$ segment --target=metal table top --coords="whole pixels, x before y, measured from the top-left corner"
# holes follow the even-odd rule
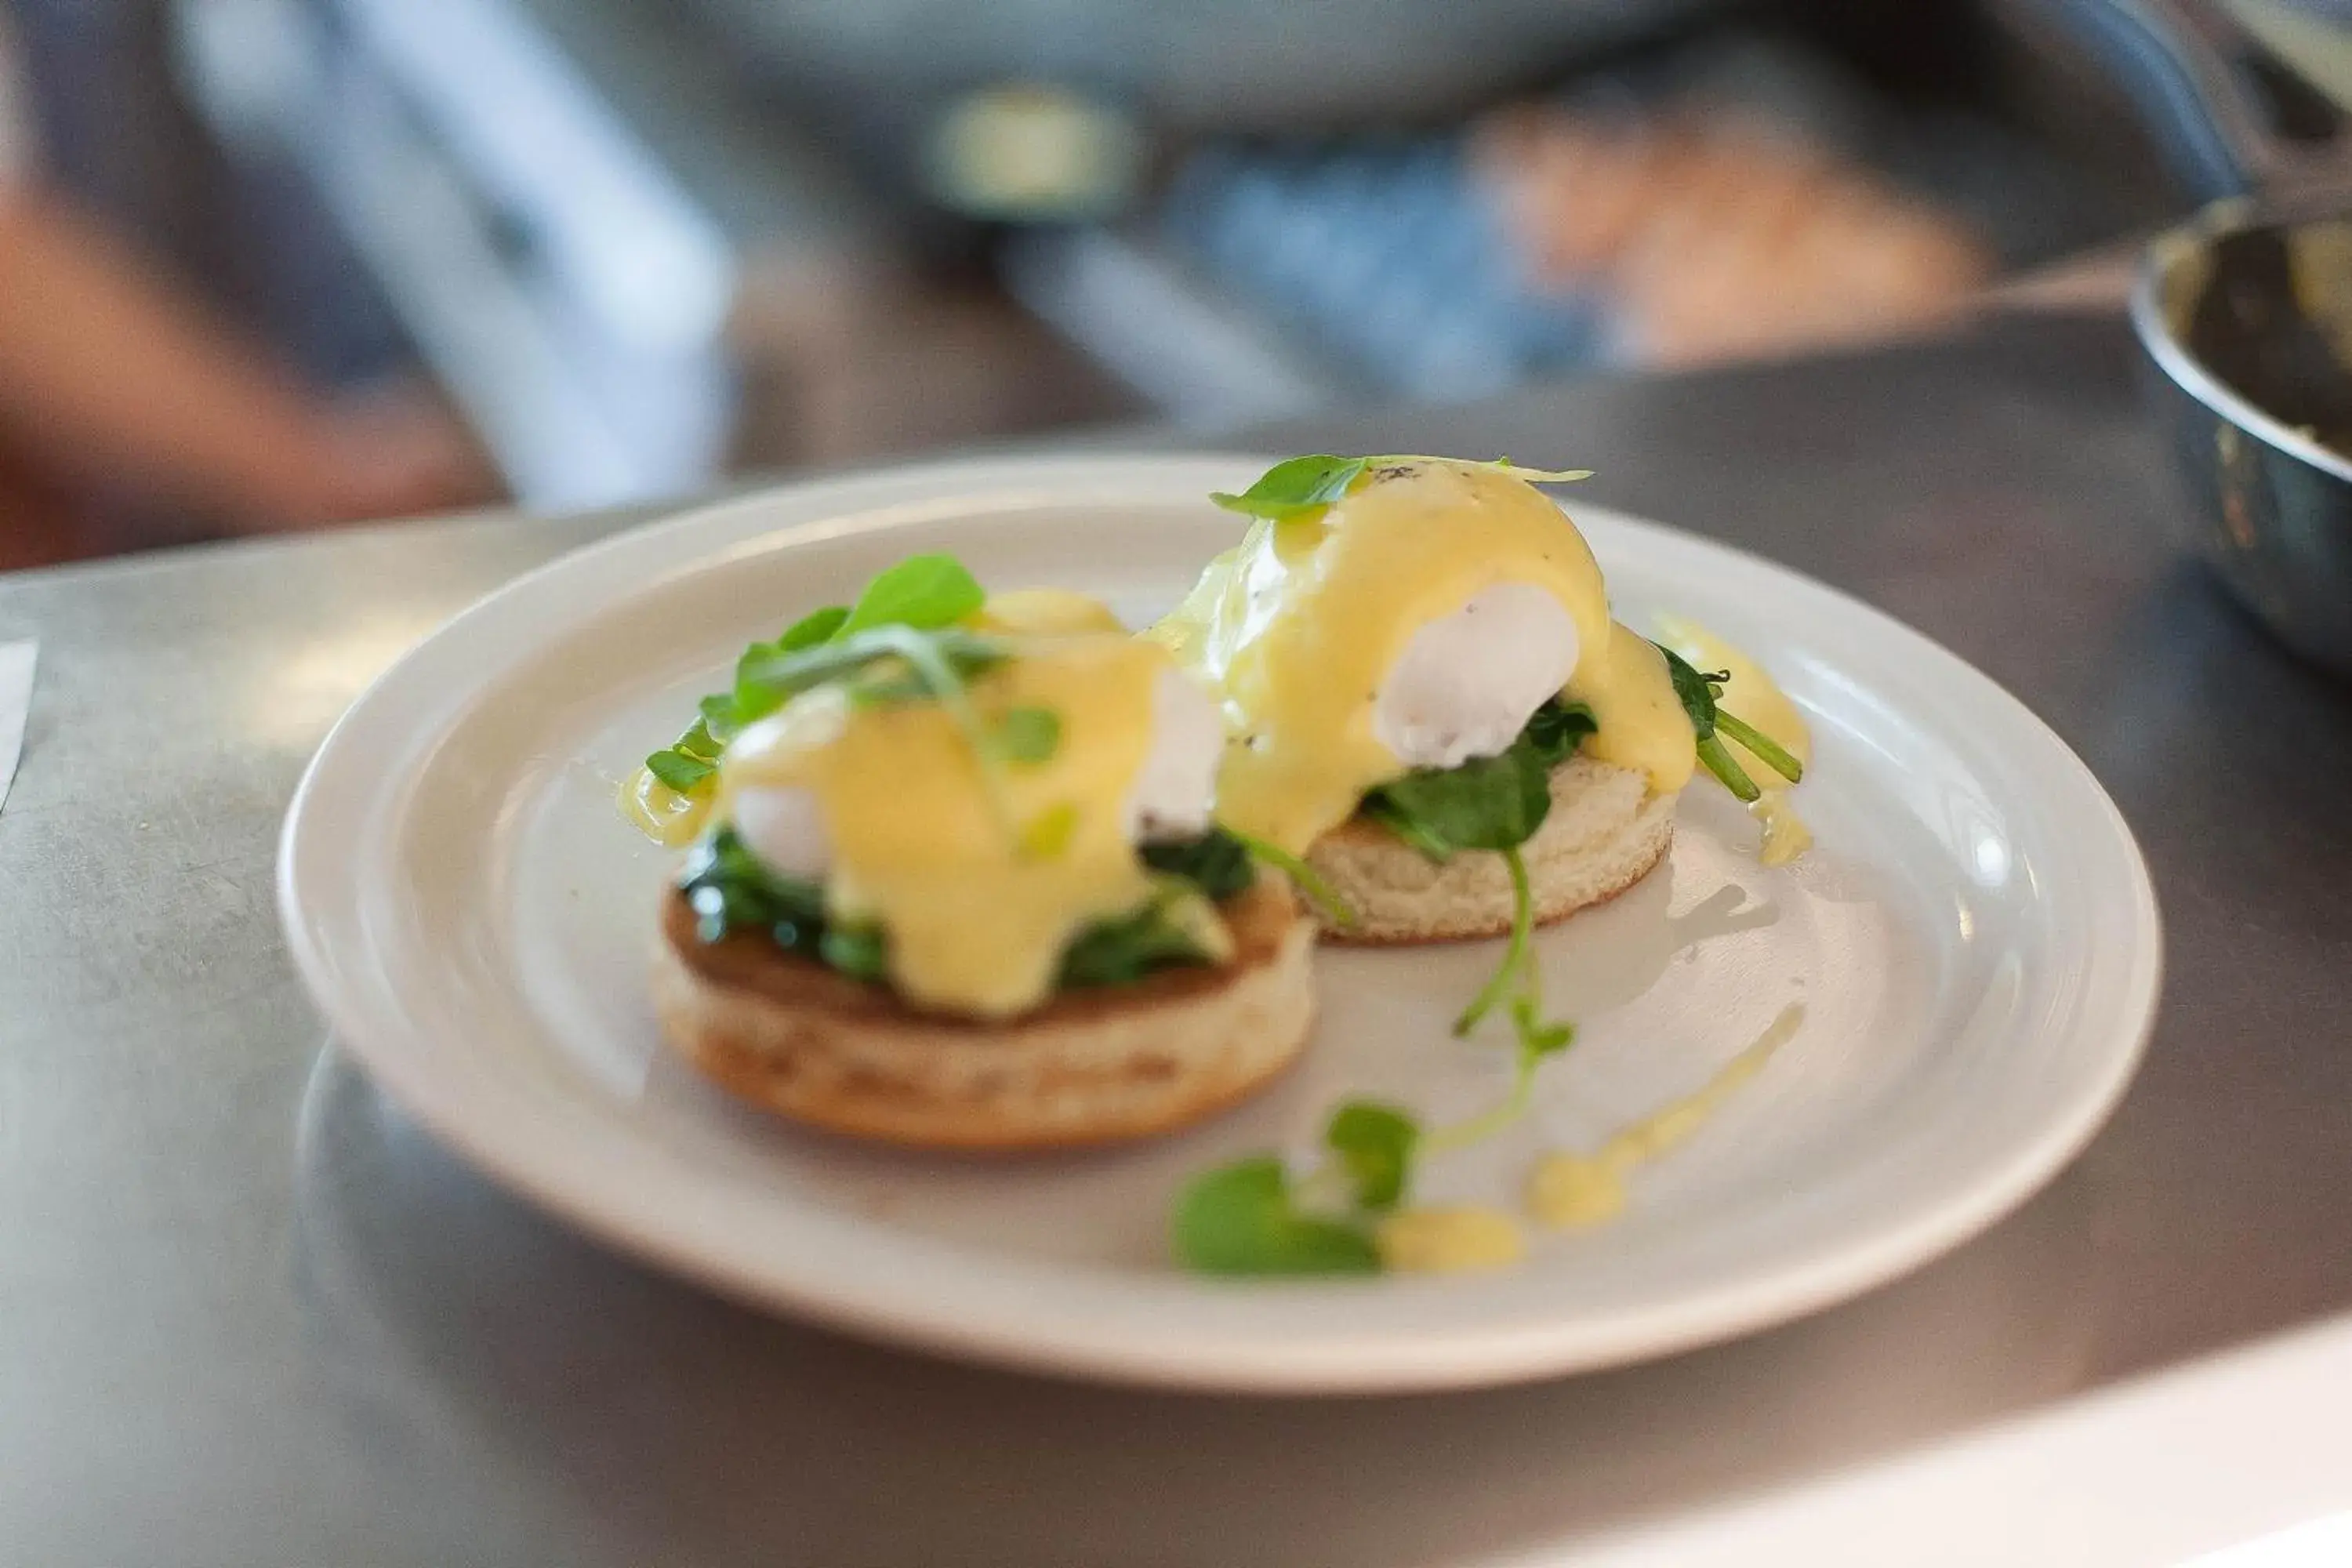
[[[1041,1381],[901,1355],[742,1310],[606,1253],[492,1188],[427,1142],[329,1048],[279,948],[270,895],[276,826],[304,758],[363,681],[436,621],[520,569],[629,520],[482,520],[198,551],[0,580],[0,637],[40,637],[43,667],[23,768],[0,831],[0,1560],[37,1564],[1419,1564],[1489,1561],[1899,1451],[2134,1373],[2352,1306],[2352,698],[2281,653],[2159,542],[2162,514],[2179,503],[2131,394],[2126,342],[2114,322],[2026,321],[1889,352],[1664,381],[1585,384],[1449,410],[1333,416],[1248,437],[1274,449],[1459,450],[1594,466],[1593,498],[1738,542],[1853,591],[1943,640],[2018,693],[2089,760],[2142,837],[2168,922],[2168,992],[2147,1067],[2110,1127],[2054,1185],[1983,1238],[1901,1282],[1785,1330],[1642,1368],[1484,1394],[1315,1403],[1147,1394]]]

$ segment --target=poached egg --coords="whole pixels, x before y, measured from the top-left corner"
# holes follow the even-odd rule
[[[744,731],[720,758],[713,819],[731,823],[748,850],[777,872],[824,886],[828,909],[838,920],[877,922],[887,932],[891,982],[912,1003],[982,1017],[1012,1016],[1050,996],[1064,949],[1088,924],[1129,914],[1164,893],[1140,858],[1138,847],[1157,837],[1194,837],[1208,828],[1223,735],[1218,710],[1160,646],[1111,629],[1012,636],[1013,655],[971,679],[968,700],[985,734],[1019,710],[1051,713],[1052,745],[983,760],[953,714],[938,701],[857,704],[841,687],[819,688]],[[1211,908],[1177,912],[1213,957],[1228,937]],[[1062,601],[1056,624],[1085,620]]]
[[[1221,819],[1296,854],[1353,814],[1365,793],[1416,767],[1446,768],[1508,749],[1538,706],[1554,695],[1589,707],[1599,728],[1583,744],[1588,754],[1644,773],[1657,793],[1679,791],[1695,768],[1694,734],[1658,650],[1612,618],[1601,574],[1583,537],[1556,504],[1524,480],[1492,465],[1414,458],[1373,465],[1328,507],[1254,525],[1240,545],[1213,561],[1185,602],[1150,634],[1221,695],[1229,741],[1217,787]]]
[[[1118,809],[1129,844],[1196,838],[1209,829],[1223,738],[1222,719],[1215,705],[1190,678],[1171,664],[1156,672],[1150,693],[1150,744]],[[731,799],[733,826],[746,847],[772,869],[798,879],[822,883],[832,870],[835,856],[822,799],[815,790],[801,784],[739,786]]]

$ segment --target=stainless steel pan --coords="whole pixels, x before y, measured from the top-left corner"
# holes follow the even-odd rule
[[[2258,0],[2226,10],[2147,0],[2083,0],[2063,7],[2069,21],[2136,98],[2161,138],[2183,183],[2207,204],[2195,217],[2151,244],[2131,301],[2131,319],[2146,359],[2147,395],[2195,502],[2189,540],[2240,598],[2294,647],[2342,673],[2352,674],[2352,153],[2342,135],[2325,144],[2289,143],[2273,133],[2266,106],[2232,56],[2252,43],[2251,21],[2273,43],[2300,37],[2306,77],[2352,104],[2352,79],[2328,80],[2331,44],[2352,63],[2352,0]]]

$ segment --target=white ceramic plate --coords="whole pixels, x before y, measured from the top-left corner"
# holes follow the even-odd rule
[[[1306,1283],[1205,1281],[1170,1267],[1162,1227],[1169,1194],[1189,1173],[1250,1151],[1306,1148],[1336,1099],[1371,1092],[1449,1118],[1491,1100],[1508,1078],[1504,1047],[1451,1040],[1444,1023],[1495,961],[1492,944],[1321,955],[1322,1018],[1304,1065],[1259,1100],[1193,1132],[1125,1151],[1000,1163],[892,1153],[803,1133],[734,1104],[661,1049],[641,982],[668,859],[617,819],[615,783],[674,732],[744,645],[914,550],[953,549],[991,585],[1059,583],[1103,594],[1138,623],[1170,604],[1239,524],[1202,498],[1255,477],[1259,458],[1160,458],[987,462],[916,468],[789,489],[627,533],[528,575],[454,620],[389,671],[333,730],[295,797],[281,847],[280,903],[294,956],[341,1038],[394,1097],[479,1167],[589,1232],[733,1295],[888,1339],[1064,1373],[1206,1387],[1318,1392],[1460,1385],[1591,1368],[1713,1341],[1832,1303],[1948,1249],[2015,1205],[2083,1145],[2122,1092],[2146,1037],[2158,985],[2159,929],[2147,873],[2124,823],[2082,763],[2021,705],[1948,653],[1862,605],[1763,561],[1661,527],[1575,506],[1624,617],[1687,615],[1759,656],[1812,720],[1818,757],[1800,796],[1820,847],[1789,870],[1758,866],[1748,820],[1708,784],[1689,792],[1671,862],[1630,894],[1543,936],[1549,997],[1582,1027],[1575,1050],[1546,1068],[1533,1121],[1426,1174],[1425,1199],[1508,1199],[1542,1147],[1581,1148],[1701,1083],[1796,1000],[1803,1028],[1693,1140],[1635,1176],[1629,1210],[1613,1226],[1543,1237],[1527,1265],[1500,1274]]]

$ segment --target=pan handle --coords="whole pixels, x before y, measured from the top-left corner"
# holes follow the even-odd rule
[[[2040,8],[2092,56],[2096,64],[2130,96],[2159,143],[2175,176],[2200,203],[2272,191],[2287,183],[2295,159],[2272,130],[2269,107],[2232,58],[2252,47],[2249,36],[2216,5],[2186,0],[2039,0]]]

